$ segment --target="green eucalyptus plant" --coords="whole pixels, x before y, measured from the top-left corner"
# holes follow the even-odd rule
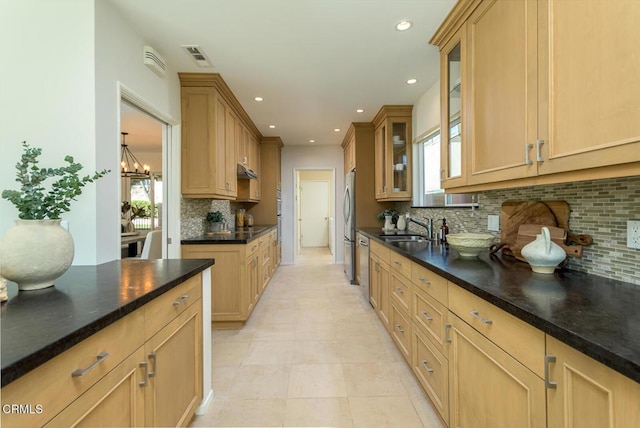
[[[211,212],[207,213],[206,220],[209,223],[219,222],[223,222],[224,218],[223,214],[219,211],[214,211],[216,212]]]
[[[384,211],[377,213],[377,217],[380,222],[384,222],[385,221],[385,217],[391,215],[392,217],[392,223],[396,224],[399,217],[399,213],[397,211],[389,209],[385,209]]]
[[[21,185],[20,190],[2,190],[2,197],[15,205],[19,212],[19,218],[27,220],[59,219],[62,212],[70,212],[70,202],[80,195],[84,186],[102,177],[111,170],[106,170],[82,177],[77,174],[83,167],[80,163],[76,163],[71,155],[64,158],[68,165],[57,168],[40,168],[38,158],[42,153],[42,148],[31,148],[26,142],[23,142],[24,152],[20,161],[16,164],[17,174],[16,181]],[[56,181],[52,183],[50,190],[45,189],[43,182],[51,177],[61,177]]]

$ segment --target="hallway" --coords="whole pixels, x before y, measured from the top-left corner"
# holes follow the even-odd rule
[[[359,287],[348,284],[341,265],[331,265],[332,257],[327,248],[305,248],[298,258],[296,265],[279,267],[246,326],[241,330],[212,331],[213,377],[214,399],[205,415],[195,417],[192,426],[217,427],[221,426],[248,427],[266,426],[399,427],[416,427],[439,428],[444,426],[424,393],[371,307],[362,297]]]

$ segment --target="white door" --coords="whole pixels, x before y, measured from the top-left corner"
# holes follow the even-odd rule
[[[301,247],[324,247],[328,246],[329,240],[329,195],[330,183],[327,181],[318,181],[304,180],[300,182],[300,215]]]

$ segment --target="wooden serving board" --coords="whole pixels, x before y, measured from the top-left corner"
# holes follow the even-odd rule
[[[502,204],[501,215],[501,235],[500,244],[494,247],[496,252],[501,247],[503,254],[515,256],[516,255],[513,251],[517,241],[518,231],[521,224],[534,224],[548,226],[558,226],[558,222],[554,213],[548,205],[539,201],[527,201],[525,202],[506,202]]]
[[[512,249],[516,258],[524,260],[521,254],[522,247],[535,240],[537,235],[541,233],[542,225],[524,224],[520,226],[515,246]],[[567,232],[565,229],[557,227],[547,226],[549,230],[551,239],[553,242],[562,247],[566,254],[575,257],[581,257],[583,248],[579,245],[566,245]]]

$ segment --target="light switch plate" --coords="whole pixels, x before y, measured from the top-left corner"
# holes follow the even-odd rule
[[[640,220],[627,220],[627,247],[630,248],[640,249]]]
[[[491,231],[499,231],[500,229],[500,216],[498,215],[488,215],[488,230]]]

